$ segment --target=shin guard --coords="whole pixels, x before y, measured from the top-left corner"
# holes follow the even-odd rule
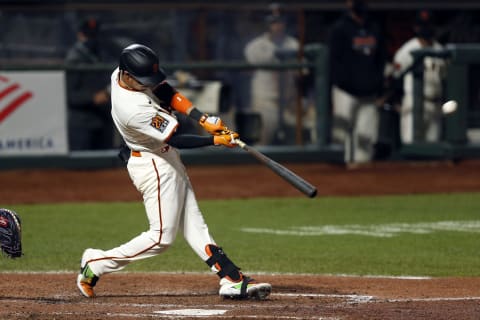
[[[217,271],[217,275],[221,278],[227,277],[231,280],[236,282],[242,280],[242,273],[240,272],[240,268],[235,265],[227,256],[220,247],[210,244],[205,247],[206,252],[210,258],[205,261],[209,267]]]

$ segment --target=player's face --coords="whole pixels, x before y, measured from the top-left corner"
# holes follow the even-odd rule
[[[137,91],[144,91],[149,88],[148,86],[141,83],[132,76],[127,72],[123,72],[122,80],[131,88]]]
[[[280,22],[275,22],[270,24],[270,30],[271,34],[275,37],[281,36],[283,35],[285,31],[285,27],[284,23]]]

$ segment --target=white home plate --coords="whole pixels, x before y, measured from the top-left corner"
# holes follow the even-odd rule
[[[160,314],[171,315],[192,316],[205,316],[222,315],[229,310],[220,310],[198,309],[178,309],[176,310],[172,310],[156,311],[153,313]]]

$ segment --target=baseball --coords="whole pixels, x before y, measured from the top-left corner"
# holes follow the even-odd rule
[[[453,100],[450,100],[446,102],[442,105],[442,112],[445,114],[449,114],[453,112],[457,109],[457,102]]]

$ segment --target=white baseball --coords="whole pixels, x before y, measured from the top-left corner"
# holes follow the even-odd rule
[[[454,100],[450,100],[446,102],[442,105],[442,112],[445,114],[449,114],[455,111],[456,110],[458,105],[456,101]]]

